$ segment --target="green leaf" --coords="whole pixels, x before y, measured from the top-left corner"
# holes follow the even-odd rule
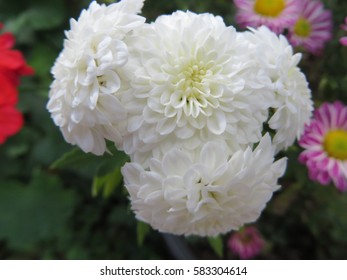
[[[85,153],[79,148],[77,147],[64,154],[52,164],[51,163],[50,169],[56,169],[67,170],[75,172],[84,177],[89,178],[93,178],[101,164],[103,158],[90,153]]]
[[[140,221],[138,221],[137,224],[137,241],[139,246],[142,246],[146,237],[149,233],[151,228],[150,227],[149,225]]]
[[[51,168],[54,169],[79,169],[89,165],[97,165],[98,168],[102,168],[104,173],[105,174],[111,171],[111,162],[113,165],[112,159],[123,164],[129,159],[123,152],[117,150],[112,143],[107,144],[107,149],[109,152],[101,156],[97,156],[91,153],[87,153],[83,152],[80,148],[76,147],[71,150],[63,155],[58,159],[52,163]]]
[[[97,156],[91,153],[84,153],[81,149],[77,147],[66,153],[53,163],[50,167],[53,169],[63,169],[72,170],[79,173],[84,176],[94,178],[96,175],[99,179],[108,174],[115,171],[115,169],[120,168],[128,159],[127,155],[123,152],[116,150],[113,143],[108,144],[107,149],[111,152],[105,154],[102,156]],[[113,180],[116,178],[116,174],[114,174],[112,178]],[[99,182],[95,182],[95,184],[99,184]]]
[[[129,159],[127,155],[123,152],[115,149],[113,143],[112,146],[107,148],[109,150],[113,149],[111,154],[106,154],[102,156],[102,161],[101,159],[100,164],[97,171],[97,176],[101,176],[106,175],[115,171],[116,168],[120,169]]]
[[[70,151],[66,153],[53,163],[51,166],[52,169],[75,168],[81,165],[86,165],[90,162],[94,162],[96,160],[96,156],[90,153],[84,153],[81,149],[76,147],[77,148],[74,148]]]
[[[208,241],[210,245],[213,250],[217,255],[218,257],[222,258],[223,256],[223,240],[221,236],[216,236],[218,237],[212,237],[208,238]]]
[[[114,170],[114,171],[102,176],[95,176],[93,180],[92,189],[92,194],[94,197],[98,195],[101,191],[104,198],[108,198],[119,185],[120,187],[120,185],[122,181],[122,175],[119,167]]]
[[[77,147],[64,154],[49,167],[52,169],[57,169],[68,170],[73,171],[85,177],[89,178],[93,178],[101,164],[104,159],[100,156],[97,156],[91,153],[87,153],[83,152],[80,148]]]
[[[28,28],[31,30],[46,30],[57,27],[64,22],[65,18],[65,7],[63,2],[57,0],[53,2],[40,2],[42,3],[32,5],[27,9],[7,23],[8,27],[16,34],[20,32],[23,28]]]
[[[25,186],[16,181],[4,181],[0,182],[0,238],[6,240],[10,248],[17,250],[29,250],[35,246],[39,241],[48,241],[59,237],[64,234],[68,225],[68,221],[73,212],[75,201],[75,197],[72,191],[64,189],[62,183],[59,178],[53,175],[41,172],[35,171],[32,179],[29,185]]]

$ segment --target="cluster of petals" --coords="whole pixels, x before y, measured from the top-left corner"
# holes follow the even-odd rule
[[[227,243],[229,250],[240,257],[240,259],[251,259],[255,257],[260,254],[263,249],[265,245],[265,242],[262,237],[258,230],[255,226],[247,226],[240,229],[239,231],[232,233],[228,240],[228,243]]]
[[[285,159],[274,162],[275,153],[291,145],[309,120],[312,109],[311,95],[305,77],[297,66],[301,56],[293,54],[292,48],[283,36],[278,36],[266,27],[238,33],[232,26],[227,27],[219,16],[178,11],[170,15],[160,16],[156,21],[133,33],[128,72],[134,74],[131,83],[132,88],[122,99],[128,114],[128,134],[124,138],[124,151],[129,154],[132,161],[122,169],[126,187],[130,194],[132,208],[137,218],[148,223],[155,229],[176,234],[212,236],[238,228],[257,219],[274,192],[278,189],[277,180],[284,173]],[[268,135],[262,138],[265,123],[276,132],[273,139]],[[254,151],[253,146],[260,141]]]
[[[124,103],[128,113],[128,134],[124,142],[124,150],[136,161],[145,165],[152,154],[164,154],[168,147],[178,143],[188,149],[195,149],[207,141],[223,138],[228,144],[229,151],[233,151],[258,142],[263,134],[263,126],[266,122],[276,133],[274,139],[277,151],[284,149],[291,145],[302,132],[305,123],[309,121],[312,109],[311,94],[305,77],[297,65],[301,58],[301,54],[294,54],[291,46],[283,36],[278,36],[265,27],[244,32],[237,32],[232,26],[226,27],[221,18],[208,14],[199,14],[179,11],[171,15],[159,17],[156,21],[136,34],[136,43],[129,63],[132,68],[131,73],[135,73],[132,83],[133,91],[124,97]]]
[[[299,157],[300,162],[307,166],[309,173],[309,177],[313,180],[318,182],[323,185],[326,185],[333,182],[340,191],[347,191],[347,107],[337,100],[335,103],[323,103],[314,113],[312,121],[305,128],[304,133],[300,139],[299,144],[304,150]]]
[[[254,151],[249,147],[244,150],[240,150],[232,154],[226,152],[227,148],[222,141],[211,141],[202,146],[196,154],[183,149],[173,148],[166,153],[162,159],[151,158],[148,169],[144,169],[142,165],[134,162],[126,164],[122,170],[127,188],[130,195],[132,207],[138,219],[151,224],[153,228],[166,232],[183,235],[215,236],[232,230],[236,230],[245,224],[256,221],[274,192],[279,188],[277,181],[279,177],[283,175],[286,165],[286,158],[274,162],[274,152],[270,137],[267,133]]]
[[[119,100],[120,94],[130,86],[126,79],[122,79],[122,69],[128,60],[129,53],[125,38],[131,31],[144,23],[145,19],[137,14],[141,11],[143,0],[128,0],[106,6],[93,1],[87,9],[82,11],[78,21],[72,19],[70,23],[72,29],[67,32],[63,50],[58,57],[52,70],[54,78],[49,95],[50,99],[47,107],[50,112],[55,123],[61,130],[66,141],[77,145],[84,151],[100,155],[104,153],[106,149],[105,139],[111,140],[120,146],[122,141],[122,124],[126,116],[125,110]]]
[[[256,30],[252,29],[246,33],[247,38],[251,43],[254,50],[254,60],[258,62],[267,75],[262,82],[267,88],[268,93],[271,93],[268,99],[270,103],[269,108],[274,112],[270,116],[267,122],[268,126],[275,131],[273,139],[273,143],[278,151],[288,148],[295,140],[301,136],[305,124],[309,122],[313,108],[313,104],[310,92],[306,78],[298,66],[301,57],[300,53],[294,54],[291,46],[283,35],[278,36],[264,26]]]
[[[54,78],[47,107],[54,121],[60,128],[67,142],[78,145],[83,151],[101,155],[106,151],[106,140],[111,141],[131,159],[122,169],[125,185],[130,195],[131,206],[137,218],[149,224],[158,231],[189,235],[214,236],[240,227],[257,219],[274,192],[279,188],[278,181],[285,169],[286,159],[274,160],[277,152],[290,146],[301,133],[311,114],[312,106],[310,91],[305,77],[297,65],[302,56],[293,53],[292,47],[283,36],[278,36],[265,26],[239,33],[233,26],[226,26],[221,17],[207,13],[201,14],[180,11],[160,16],[153,23],[145,23],[145,19],[138,15],[142,7],[143,0],[124,0],[118,3],[107,6],[93,2],[88,9],[83,11],[78,21],[71,20],[71,30],[67,32],[64,47],[52,70]],[[268,134],[264,127],[268,127],[274,133]]]
[[[23,125],[23,118],[21,112],[16,109],[16,105],[18,101],[18,88],[21,76],[33,74],[33,69],[27,65],[22,53],[20,51],[12,49],[15,43],[15,39],[13,34],[9,32],[5,32],[0,35],[0,82],[1,86],[0,103],[0,144],[5,142],[8,137],[17,133]],[[0,30],[4,27],[0,22]]]
[[[129,64],[134,74],[132,81],[133,91],[124,96],[124,103],[128,113],[128,129],[130,133],[124,142],[124,150],[135,160],[145,164],[152,154],[164,154],[168,145],[178,143],[188,149],[195,149],[207,141],[222,138],[227,141],[231,150],[239,149],[241,146],[259,142],[262,134],[262,125],[268,116],[269,94],[263,83],[264,75],[258,63],[249,56],[253,53],[253,46],[242,33],[237,32],[233,27],[227,27],[221,18],[212,15],[178,11],[170,15],[161,16],[153,23],[138,32]]]

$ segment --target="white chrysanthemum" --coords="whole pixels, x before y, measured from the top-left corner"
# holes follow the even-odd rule
[[[246,223],[254,222],[259,216],[272,195],[279,187],[277,183],[278,178],[283,175],[287,163],[284,158],[274,162],[274,152],[269,135],[265,135],[254,151],[249,147],[245,150],[241,150],[231,155],[226,152],[225,142],[216,141],[206,143],[196,154],[188,150],[174,148],[167,152],[161,161],[152,157],[149,168],[145,169],[139,163],[127,163],[122,169],[126,187],[130,194],[131,205],[138,219],[148,223],[154,228],[160,231],[176,234],[208,236],[213,236],[237,229]]]
[[[206,142],[216,138],[224,138],[232,148],[258,142],[261,137],[262,124],[267,118],[267,110],[269,103],[263,80],[268,79],[250,56],[252,45],[232,27],[226,27],[221,17],[216,17],[211,14],[199,14],[179,11],[170,15],[160,16],[153,24],[148,25],[139,32],[134,34],[133,52],[129,62],[132,66],[134,77],[132,81],[133,93],[125,96],[124,103],[129,113],[128,130],[131,134],[125,141],[124,146],[125,151],[132,156],[133,160],[141,162],[148,158],[148,154],[159,153],[164,153],[169,142],[174,144],[178,142],[186,148],[193,149]]]
[[[264,26],[256,30],[252,28],[250,32],[245,32],[245,36],[253,45],[255,52],[255,58],[270,78],[267,83],[269,90],[273,93],[271,97],[272,103],[270,107],[274,109],[274,113],[268,122],[270,128],[274,129],[276,133],[273,140],[277,151],[284,149],[293,144],[296,138],[299,138],[303,131],[305,124],[309,122],[313,108],[313,104],[311,98],[311,93],[304,75],[297,66],[301,58],[301,54],[293,54],[293,49],[284,36],[280,35],[279,37]]]
[[[125,0],[108,6],[92,2],[87,10],[83,10],[78,20],[71,20],[71,30],[65,33],[67,38],[64,43],[64,48],[57,59],[52,69],[52,73],[55,79],[51,86],[47,107],[51,114],[55,124],[59,126],[67,142],[78,145],[84,151],[100,155],[104,153],[106,149],[105,139],[109,139],[121,147],[122,143],[122,126],[126,117],[126,112],[119,100],[119,96],[122,89],[126,89],[129,85],[126,77],[122,76],[122,69],[129,59],[128,46],[124,41],[127,34],[142,25],[146,21],[143,17],[136,15],[142,8],[143,0]]]

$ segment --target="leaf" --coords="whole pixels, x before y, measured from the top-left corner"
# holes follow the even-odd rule
[[[55,0],[54,3],[50,2],[43,2],[32,5],[27,9],[7,23],[8,26],[14,34],[20,33],[21,29],[25,28],[29,28],[31,30],[46,30],[57,27],[64,22],[66,13],[64,3],[61,1]]]
[[[83,176],[88,178],[92,178],[95,176],[96,172],[100,165],[100,161],[102,158],[90,153],[85,153],[77,147],[64,154],[49,167],[52,169],[57,169],[68,170],[73,171]]]
[[[66,153],[53,163],[51,166],[52,169],[59,169],[70,168],[75,167],[81,165],[85,165],[89,163],[87,162],[91,162],[95,161],[96,157],[95,155],[89,153],[85,153],[80,149],[76,147],[77,148],[74,148],[70,151]]]
[[[123,152],[115,149],[113,143],[112,146],[112,154],[106,154],[102,156],[102,161],[100,161],[100,165],[97,171],[97,176],[102,176],[114,171],[114,170],[118,168],[119,169],[129,160],[128,156]],[[107,150],[111,150],[111,146],[108,146]]]
[[[68,225],[68,221],[73,212],[75,201],[75,197],[72,191],[64,189],[61,182],[58,177],[43,172],[35,171],[29,185],[25,186],[16,181],[4,181],[0,182],[0,238],[6,240],[10,248],[17,250],[29,250],[40,241],[48,241],[63,235]]]
[[[112,172],[117,168],[120,168],[128,159],[124,152],[117,151],[114,146],[112,142],[106,147],[113,154],[105,154],[102,156],[97,156],[91,153],[84,153],[81,149],[77,147],[66,153],[53,163],[49,168],[56,169],[66,169],[76,171],[83,175],[87,177],[92,177],[97,176],[101,178],[102,177]]]
[[[214,252],[216,253],[218,257],[222,258],[223,256],[223,241],[222,237],[218,236],[216,237],[209,237],[208,240],[209,243]]]
[[[137,242],[139,246],[142,246],[146,237],[149,233],[151,228],[150,227],[149,225],[140,221],[138,221],[137,224]]]
[[[122,181],[122,175],[119,167],[114,170],[114,171],[102,176],[95,176],[93,180],[92,189],[92,194],[94,197],[98,195],[101,191],[104,198],[108,198],[119,185],[120,187],[120,185]]]

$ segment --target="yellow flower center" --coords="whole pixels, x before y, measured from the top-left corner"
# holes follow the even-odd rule
[[[177,108],[183,107],[184,113],[188,116],[192,116],[195,118],[203,111],[208,110],[209,105],[216,105],[217,100],[212,96],[211,91],[209,80],[213,73],[213,64],[193,59],[193,60],[187,62],[182,64],[180,71],[177,75],[172,81],[177,88],[180,93],[180,97],[178,101]]]
[[[300,17],[297,21],[295,25],[294,26],[294,33],[298,35],[299,36],[303,37],[307,37],[310,35],[311,31],[311,26],[310,22],[309,22],[304,18]]]
[[[333,130],[329,132],[325,135],[325,136],[323,144],[325,150],[330,157],[341,160],[346,160],[347,158],[347,131],[345,130]]]
[[[254,6],[254,10],[259,14],[270,17],[277,17],[285,8],[285,1],[283,0],[256,0]]]
[[[206,74],[206,69],[203,64],[204,63],[200,63],[192,65],[188,65],[183,73],[185,77],[185,82],[183,86],[183,87],[187,93],[187,97],[192,97],[197,98],[200,94],[199,90],[200,90],[203,79]]]

